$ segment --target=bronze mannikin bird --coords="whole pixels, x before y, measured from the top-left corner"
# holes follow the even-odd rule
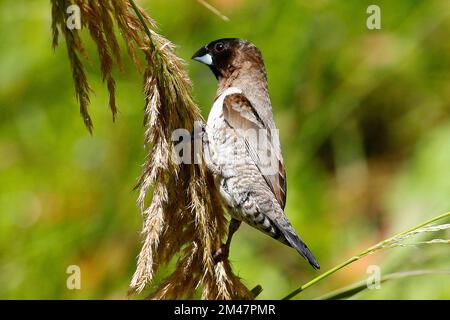
[[[214,41],[203,47],[192,58],[208,65],[218,80],[217,95],[209,115],[203,134],[204,156],[208,169],[212,171],[224,202],[232,217],[227,242],[216,254],[217,259],[227,257],[232,236],[242,221],[285,244],[294,248],[315,268],[320,268],[319,264],[306,245],[294,230],[284,212],[286,200],[286,175],[278,135],[273,118],[271,103],[268,92],[266,71],[260,51],[250,42],[240,39],[229,38]]]

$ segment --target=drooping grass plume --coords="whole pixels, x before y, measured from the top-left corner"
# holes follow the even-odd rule
[[[174,129],[183,128],[192,133],[195,121],[203,121],[191,94],[191,84],[184,67],[184,62],[175,53],[175,45],[156,32],[156,23],[131,0],[51,0],[53,21],[53,43],[56,47],[60,34],[65,38],[81,113],[87,127],[91,132],[93,127],[88,110],[90,89],[81,58],[88,57],[78,30],[69,30],[66,26],[66,10],[69,5],[76,4],[81,8],[82,27],[87,29],[96,46],[100,60],[100,70],[109,92],[109,104],[114,119],[117,112],[115,97],[115,81],[112,74],[114,66],[123,69],[122,59],[114,29],[118,29],[127,47],[128,53],[138,70],[143,70],[137,49],[141,51],[145,59],[143,91],[145,96],[144,121],[145,133],[144,141],[149,152],[137,185],[139,192],[138,203],[144,218],[142,234],[144,240],[130,288],[130,293],[139,293],[151,283],[160,266],[167,265],[175,256],[179,255],[175,270],[153,292],[149,298],[162,299],[191,298],[197,289],[201,288],[203,299],[250,299],[254,296],[233,273],[227,260],[216,263],[212,256],[220,247],[227,231],[227,221],[212,177],[203,165],[179,164],[173,156],[174,143],[170,140]]]

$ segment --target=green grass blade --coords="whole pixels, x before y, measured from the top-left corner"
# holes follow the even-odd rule
[[[327,271],[321,275],[313,279],[295,290],[282,299],[287,300],[291,299],[301,292],[312,286],[350,264],[366,256],[367,255],[386,247],[393,243],[398,242],[398,240],[403,238],[409,234],[417,234],[417,230],[426,227],[435,222],[446,218],[450,217],[450,211],[441,215],[435,217],[417,225],[409,229],[397,234],[374,245],[359,253]]]
[[[363,280],[350,285],[340,289],[335,290],[316,299],[321,300],[333,300],[346,299],[351,297],[358,293],[368,289],[367,282],[366,280]],[[450,269],[448,270],[417,270],[401,272],[394,273],[388,274],[380,278],[380,284],[388,281],[401,279],[420,276],[429,275],[450,274]]]

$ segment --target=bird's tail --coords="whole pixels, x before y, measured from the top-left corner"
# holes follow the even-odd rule
[[[288,219],[283,219],[281,223],[277,221],[272,221],[278,228],[284,236],[289,245],[294,248],[297,252],[309,262],[312,267],[316,269],[320,269],[320,266],[317,260],[307,246],[303,241],[297,234],[293,228],[287,220]]]

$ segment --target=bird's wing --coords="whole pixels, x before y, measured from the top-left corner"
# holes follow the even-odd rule
[[[223,107],[223,111],[224,119],[231,128],[235,129],[238,135],[243,137],[248,151],[252,159],[258,168],[283,210],[286,202],[286,178],[284,165],[279,144],[277,132],[269,129],[259,116],[256,110],[245,96],[239,93],[235,93],[227,96],[224,100]],[[266,161],[271,157],[270,164]],[[262,137],[266,141],[260,141]]]

